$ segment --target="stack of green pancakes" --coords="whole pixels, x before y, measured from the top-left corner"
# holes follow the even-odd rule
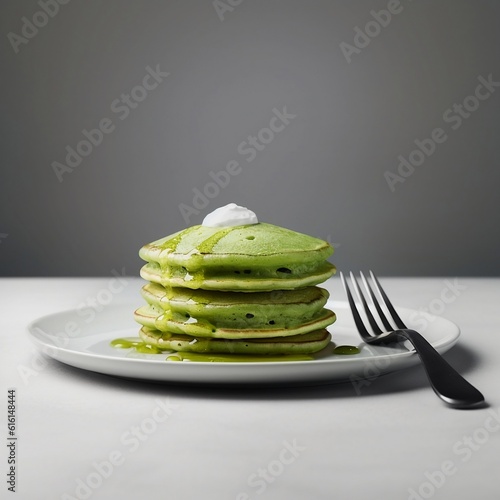
[[[329,296],[327,290],[314,286],[334,275],[335,267],[326,260],[333,252],[333,248],[325,241],[267,223],[259,223],[230,227],[208,227],[201,225],[191,227],[144,246],[140,251],[140,257],[148,263],[141,268],[141,276],[149,282],[141,289],[146,304],[135,311],[135,320],[142,325],[140,336],[144,342],[160,349],[191,353],[273,355],[314,353],[324,348],[332,339],[326,328],[335,321],[335,314],[324,307]]]

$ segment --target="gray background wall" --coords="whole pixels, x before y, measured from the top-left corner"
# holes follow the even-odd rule
[[[35,1],[3,0],[0,20],[1,92],[0,274],[5,275],[109,275],[114,268],[135,276],[141,264],[136,252],[142,244],[187,226],[178,205],[193,205],[194,188],[203,190],[211,180],[210,173],[220,171],[232,160],[238,161],[239,170],[199,214],[189,218],[188,225],[200,223],[206,212],[233,201],[255,210],[261,219],[333,241],[338,250],[332,260],[341,270],[374,268],[381,275],[499,275],[499,162],[500,88],[495,89],[458,127],[455,110],[444,120],[443,113],[475,92],[479,75],[500,83],[500,2],[455,0],[421,1],[403,0],[387,26],[368,25],[373,37],[347,61],[340,44],[354,44],[355,29],[373,20],[371,10],[387,9],[388,1],[246,0],[218,16],[212,1],[190,0],[73,0],[63,6],[33,35],[16,45],[12,32],[22,37],[23,17],[44,24],[41,6]],[[414,140],[429,137],[435,128],[442,128],[448,138],[391,192],[383,172],[397,172],[399,154],[407,158],[416,147]],[[92,130],[106,117],[112,130],[73,171],[64,173],[60,182],[53,169],[53,162],[65,163],[66,147],[77,148],[83,129]],[[238,145],[269,125],[274,110],[285,108],[295,116],[250,163],[250,153],[239,154]],[[126,111],[116,109],[116,100],[142,82],[148,70],[157,66],[169,75],[145,96],[139,88],[134,94],[143,100],[122,120]]]

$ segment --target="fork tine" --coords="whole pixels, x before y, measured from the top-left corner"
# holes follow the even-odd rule
[[[375,295],[371,286],[364,274],[361,271],[360,274],[364,283],[365,287],[368,291],[370,295],[372,303],[373,303],[382,322],[387,331],[391,331],[395,329],[389,322],[381,307],[380,306],[379,301]]]
[[[384,301],[386,306],[390,313],[398,328],[402,329],[406,329],[406,326],[399,316],[379,282],[377,278],[371,270],[370,274],[375,285],[379,293]]]
[[[341,281],[345,290],[354,320],[359,333],[364,338],[371,338],[372,336],[367,330],[364,324],[362,319],[359,314],[352,295],[346,280],[342,272],[340,272]]]
[[[369,322],[373,330],[376,335],[383,333],[372,314],[370,309],[363,294],[353,273],[350,273],[351,281],[355,288],[360,301],[361,301]],[[389,329],[392,330],[392,328]]]

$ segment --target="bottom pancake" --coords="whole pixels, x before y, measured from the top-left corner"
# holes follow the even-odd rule
[[[261,339],[245,339],[237,340],[233,339],[199,338],[186,335],[163,332],[143,326],[140,331],[140,336],[145,343],[155,346],[163,350],[169,350],[181,352],[239,354],[311,354],[319,351],[328,345],[331,340],[331,336],[325,328],[299,335]]]

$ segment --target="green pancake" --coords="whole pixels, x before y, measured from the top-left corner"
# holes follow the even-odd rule
[[[259,339],[230,340],[222,339],[201,339],[186,335],[174,334],[163,332],[146,327],[141,327],[140,336],[144,342],[164,350],[171,350],[181,352],[208,353],[247,354],[267,355],[272,354],[308,354],[320,351],[329,344],[331,337],[327,330],[317,330],[306,334],[283,338]]]
[[[267,223],[258,223],[249,225],[220,228],[194,226],[146,245],[139,252],[140,257],[148,263],[141,270],[141,276],[146,280],[160,284],[166,287],[184,287],[192,289],[243,291],[289,290],[317,284],[323,282],[334,274],[336,268],[326,260],[333,252],[333,248],[325,241],[300,233]]]
[[[292,327],[278,327],[266,325],[257,325],[244,328],[226,328],[218,326],[202,319],[189,322],[194,318],[185,318],[179,319],[166,315],[164,311],[152,305],[146,305],[136,310],[134,314],[135,320],[142,325],[164,332],[186,334],[198,337],[209,338],[236,339],[284,337],[293,336],[324,328],[334,323],[336,318],[334,313],[327,309],[322,309],[310,320],[299,323]]]
[[[147,303],[155,307],[159,314],[163,314],[165,318],[173,320],[177,323],[203,321],[214,325],[218,328],[240,329],[283,328],[292,328],[307,322],[319,316],[329,297],[327,290],[317,287],[310,287],[294,290],[246,293],[234,292],[223,292],[200,290],[193,290],[185,288],[165,288],[158,284],[150,283],[142,287],[141,294]]]
[[[148,244],[141,248],[139,255],[146,263],[141,270],[141,276],[149,282],[140,290],[146,304],[134,311],[135,320],[142,325],[140,336],[146,344],[164,350],[198,354],[303,355],[317,352],[329,344],[331,337],[326,328],[336,320],[335,313],[325,308],[329,293],[316,285],[332,277],[336,268],[326,260],[334,253],[332,246],[323,240],[267,223],[245,225],[226,227],[193,226]]]

